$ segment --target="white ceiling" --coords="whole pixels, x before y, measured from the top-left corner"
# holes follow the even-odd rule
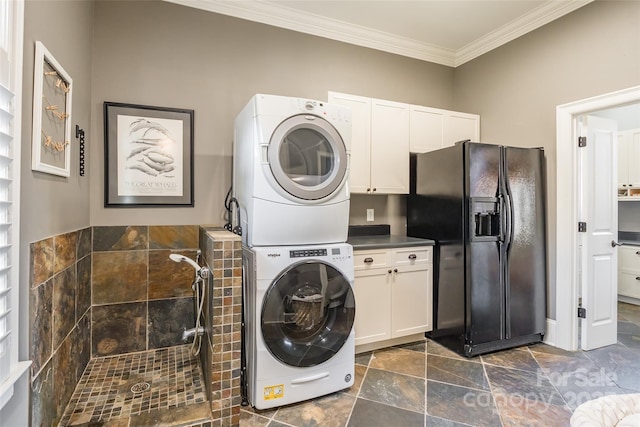
[[[340,41],[454,67],[464,63],[581,7],[594,0],[279,0],[164,0],[171,2]]]

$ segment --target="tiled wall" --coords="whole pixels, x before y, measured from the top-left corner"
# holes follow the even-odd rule
[[[30,245],[30,352],[33,363],[31,368],[32,410],[32,426],[51,425],[60,418],[69,399],[90,358],[91,320],[91,228],[80,230],[41,240]]]
[[[186,263],[176,264],[167,257],[171,253],[180,253],[194,259],[199,246],[199,226],[123,226],[119,227],[92,227],[51,237],[31,244],[30,281],[30,339],[32,366],[32,425],[56,425],[72,393],[90,358],[158,348],[181,344],[182,329],[194,327],[194,310],[192,285],[194,270]]]
[[[198,249],[199,226],[141,226],[117,227],[93,227],[92,318],[92,357],[134,352],[182,344],[181,337],[183,329],[194,327],[194,310],[192,284],[194,276],[194,269],[186,263],[177,264],[169,259],[169,254],[178,252],[194,260]]]
[[[206,321],[207,339],[203,346],[201,354],[204,374],[210,401],[214,426],[239,426],[240,406],[241,402],[240,371],[242,304],[242,250],[240,237],[227,231],[201,229],[200,244],[206,265],[213,271],[207,291],[209,296],[206,308]]]

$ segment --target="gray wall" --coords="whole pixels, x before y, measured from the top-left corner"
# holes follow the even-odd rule
[[[29,243],[51,236],[87,227],[90,223],[89,206],[89,176],[79,177],[78,141],[73,135],[70,141],[71,155],[70,165],[71,175],[68,179],[31,170],[31,147],[35,42],[40,40],[73,79],[72,122],[73,133],[76,123],[89,134],[90,118],[93,2],[63,1],[29,1],[25,4],[23,95],[21,183],[20,291],[20,306],[21,327],[20,358],[28,359],[28,331]],[[91,169],[90,163],[86,166]]]
[[[174,224],[223,224],[224,197],[231,183],[233,120],[254,93],[267,93],[325,100],[330,90],[451,109],[453,103],[453,68],[424,62],[168,3],[155,1],[127,2],[96,2],[94,36],[91,154],[91,225]],[[106,101],[195,109],[195,208],[136,209],[103,208],[103,122],[102,105]]]
[[[597,1],[455,69],[455,109],[481,114],[481,133],[483,142],[545,148],[548,173],[548,222],[550,275],[550,295],[555,295],[556,171],[556,106],[573,101],[634,86],[640,84],[640,2],[626,1]],[[550,316],[555,319],[555,301],[550,300]]]

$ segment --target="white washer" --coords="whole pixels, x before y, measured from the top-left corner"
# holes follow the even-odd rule
[[[353,252],[349,243],[288,247],[243,247],[246,372],[248,400],[256,409],[265,409],[310,399],[350,387],[354,383],[355,339],[353,327],[355,315],[355,301],[352,288],[354,276]]]
[[[237,117],[234,124],[233,183],[233,193],[240,206],[240,219],[243,230],[243,243],[248,246],[270,246],[345,242],[347,238],[349,211],[349,192],[347,184],[351,128],[351,111],[343,106],[331,105],[321,101],[259,94],[254,96]]]

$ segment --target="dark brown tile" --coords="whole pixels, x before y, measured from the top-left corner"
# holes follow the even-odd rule
[[[74,340],[72,334],[65,339],[56,351],[53,357],[53,375],[55,396],[54,400],[56,408],[56,413],[60,419],[72,395],[78,379],[76,376],[75,350],[73,347]]]
[[[494,393],[495,400],[502,420],[503,427],[518,427],[522,426],[539,427],[565,427],[569,425],[572,412],[566,405],[557,405],[535,399],[530,399],[522,395],[506,395],[498,393]]]
[[[199,246],[199,226],[195,225],[185,225],[181,226],[149,226],[149,249],[197,249]]]
[[[195,251],[180,251],[158,250],[150,250],[149,255],[149,299],[160,299],[193,296],[193,291],[191,287],[195,276],[195,271],[193,267],[186,262],[176,263],[169,258],[170,253],[175,253],[183,255],[195,261]]]
[[[240,417],[240,425],[243,427],[265,427],[270,423],[270,419],[242,409]]]
[[[362,384],[359,397],[360,397],[411,411],[420,412],[424,411],[425,381],[423,379],[395,373],[369,368]]]
[[[484,363],[507,368],[520,369],[530,371],[537,371],[540,367],[532,355],[525,346],[523,349],[516,349],[506,350],[481,356],[481,359]]]
[[[501,424],[497,411],[493,397],[490,392],[467,388],[428,380],[427,385],[426,411],[428,415],[457,422],[475,426],[500,426]]]
[[[112,251],[143,250],[148,249],[148,227],[144,226],[97,226],[93,228],[93,252]]]
[[[370,368],[375,368],[417,377],[424,378],[426,373],[425,370],[425,355],[424,353],[393,347],[386,349],[375,351],[369,365]]]
[[[428,339],[426,345],[426,352],[431,355],[445,356],[447,357],[460,359],[467,360],[462,356],[453,351],[430,339]]]
[[[114,303],[139,301],[146,300],[147,296],[148,251],[126,251],[124,252],[95,252],[92,256],[93,260],[92,279],[92,301],[94,305],[98,305]]]
[[[91,312],[89,309],[78,321],[72,337],[73,339],[72,346],[74,358],[74,365],[76,372],[76,378],[80,379],[91,358]]]
[[[31,347],[30,352],[30,358],[32,362],[31,372],[35,374],[40,370],[51,356],[53,351],[52,336],[52,326],[53,318],[52,313],[53,281],[49,280],[35,288],[30,289],[30,323],[31,327],[30,342]]]
[[[31,380],[31,391],[30,395],[31,407],[31,426],[52,426],[57,425],[57,421],[62,416],[56,412],[54,384],[53,371],[53,361],[51,358],[46,365],[42,369],[40,374]]]
[[[487,365],[485,367],[493,392],[503,395],[509,395],[525,397],[529,400],[558,405],[562,406],[565,403],[550,381],[541,369],[535,372],[503,368],[495,366]]]
[[[57,273],[67,268],[76,262],[77,244],[77,232],[71,232],[69,233],[61,234],[54,237],[54,273]]]
[[[86,256],[79,260],[76,265],[77,273],[77,277],[76,312],[77,310],[76,317],[78,318],[82,317],[91,305],[91,280],[92,256]]]
[[[586,358],[582,351],[569,351],[542,343],[538,343],[540,344],[528,345],[529,349],[534,353],[534,358],[539,353],[566,357],[577,358],[583,359]]]
[[[463,359],[457,359],[429,354],[427,357],[427,377],[428,379],[466,387],[488,390],[489,386],[484,374],[484,369],[481,363],[474,361]]]
[[[92,227],[88,227],[78,231],[77,246],[77,259],[79,260],[90,254],[92,250]]]
[[[349,416],[354,403],[355,397],[344,393],[335,393],[323,397],[279,408],[272,420],[279,421],[288,425],[302,426],[305,425],[316,425],[325,427],[341,427],[346,425]]]
[[[131,417],[129,427],[167,426],[180,425],[185,425],[188,423],[201,423],[211,419],[211,415],[208,403],[195,404],[167,409],[156,410],[151,412],[138,414]]]
[[[181,298],[157,300],[148,301],[149,319],[148,329],[149,341],[149,349],[153,349],[184,344],[181,339],[183,330],[194,328],[195,324],[194,303],[194,298]],[[192,342],[193,338],[188,341]]]
[[[93,306],[92,311],[92,353],[94,357],[142,351],[146,349],[147,302],[99,306]]]
[[[53,238],[49,238],[30,244],[30,286],[33,287],[39,285],[52,277],[54,273],[54,255]]]
[[[357,354],[355,356],[355,363],[359,365],[368,366],[373,355],[373,352],[367,352],[363,353]]]
[[[75,325],[77,280],[75,268],[68,268],[54,276],[53,281],[52,305],[53,321],[53,347],[54,351],[62,342]]]
[[[390,426],[424,426],[425,414],[406,410],[363,399],[357,399],[347,426],[353,427]]]

